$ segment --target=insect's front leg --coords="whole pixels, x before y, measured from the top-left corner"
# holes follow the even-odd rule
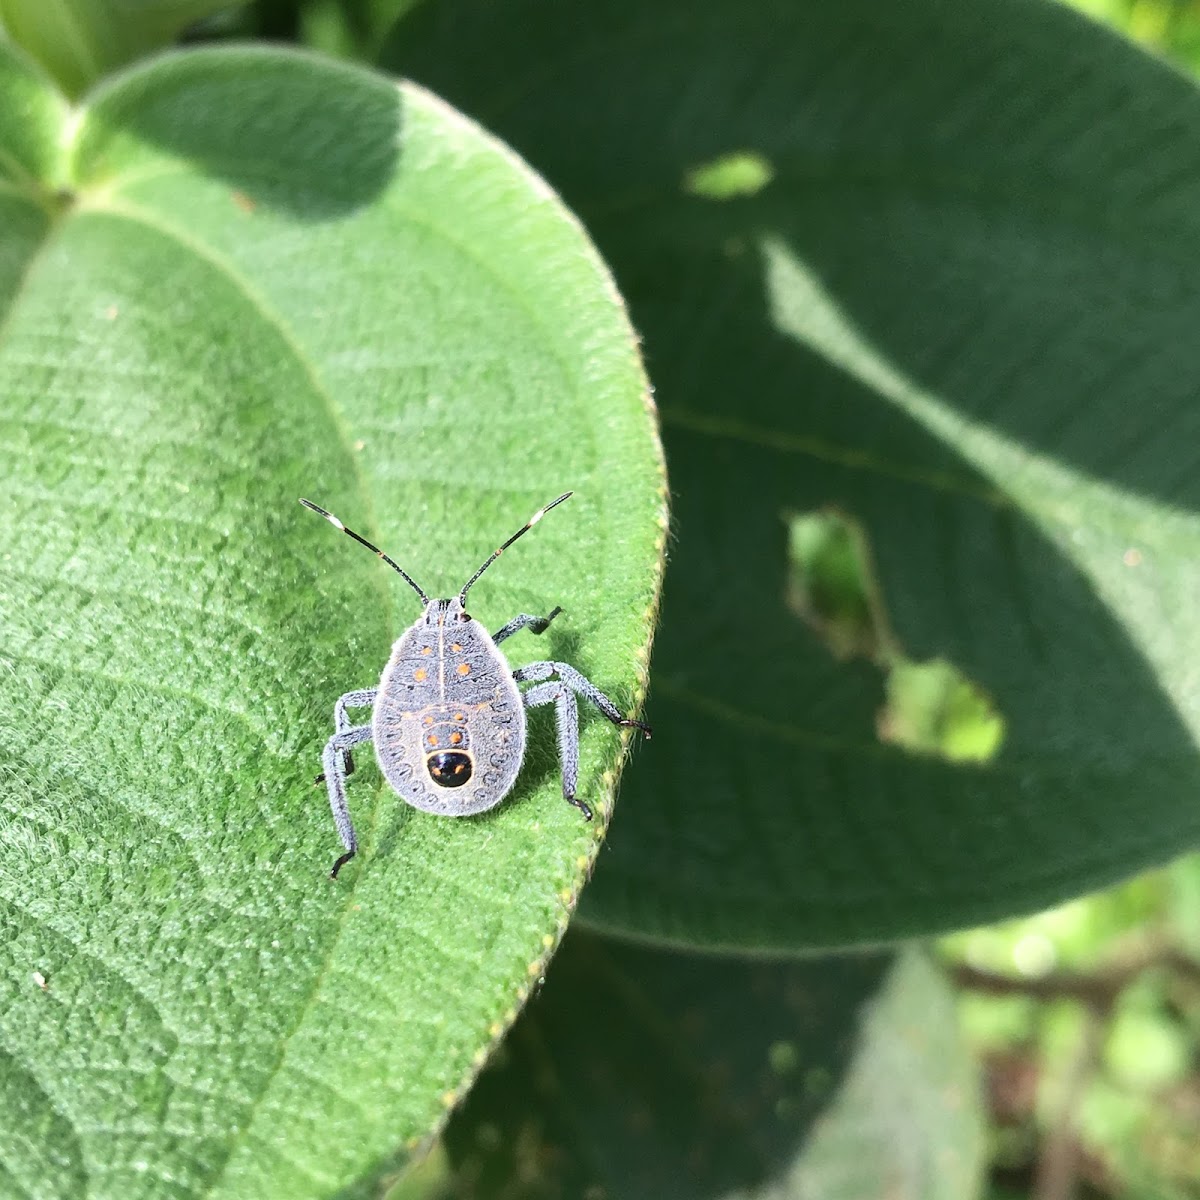
[[[347,804],[345,763],[350,747],[372,740],[372,728],[369,724],[337,732],[327,742],[323,755],[324,773],[331,809],[339,835],[347,852],[336,860],[331,872],[331,878],[336,879],[339,871],[357,852],[357,839]]]
[[[492,640],[497,645],[510,636],[523,629],[528,628],[536,635],[543,634],[553,619],[562,613],[562,608],[556,606],[545,618],[523,613],[515,617],[493,636]]]
[[[513,672],[513,678],[517,682],[548,680],[555,674],[564,685],[596,706],[605,717],[615,725],[640,729],[647,740],[651,737],[652,729],[647,723],[624,717],[613,701],[609,698],[577,670],[568,664],[552,661],[535,662]]]

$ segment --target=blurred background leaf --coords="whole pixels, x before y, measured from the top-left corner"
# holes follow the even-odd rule
[[[229,0],[0,0],[0,24],[11,38],[38,61],[68,96],[75,97],[113,70],[172,43],[185,28],[204,17],[232,7]]]
[[[1189,82],[1062,6],[1030,0],[821,5],[713,0],[708,4],[468,0],[420,6],[397,25],[383,62],[434,87],[515,145],[559,186],[608,256],[644,341],[663,415],[677,516],[652,699],[657,750],[637,773],[583,911],[591,923],[647,937],[712,946],[801,948],[925,933],[1029,910],[1121,878],[1196,844],[1199,812],[1200,656],[1200,472],[1196,471],[1199,301],[1190,269],[1200,238],[1200,96]],[[795,610],[789,523],[833,509],[859,529],[888,630],[908,662],[945,664],[955,680],[916,723],[888,719],[887,664],[845,653]],[[950,754],[941,739],[963,708],[974,731]]]
[[[1149,49],[1174,59],[1193,73],[1200,69],[1200,5],[1194,0],[1066,0],[1074,7],[1114,26]]]
[[[447,1176],[425,1194],[447,1200],[522,1198],[548,1200],[600,1195],[615,1200],[819,1197],[836,1200],[885,1195],[895,1200],[968,1200],[978,1192],[984,1147],[976,1071],[957,1032],[950,989],[920,952],[770,963],[685,955],[628,945],[573,929],[556,958],[545,987],[522,1016],[445,1135]]]
[[[1063,1195],[1082,1187],[1085,1195],[1195,1200],[1200,1172],[1200,1079],[1196,1048],[1200,1041],[1200,961],[1187,941],[1200,916],[1200,857],[1191,856],[1119,887],[1033,916],[944,938],[940,949],[963,989],[959,1005],[966,1036],[984,1066],[988,1085],[992,1169],[995,1178],[1009,1181],[1015,1195]]]

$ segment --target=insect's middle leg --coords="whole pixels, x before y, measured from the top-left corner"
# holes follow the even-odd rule
[[[331,878],[336,879],[339,871],[357,852],[357,839],[349,812],[346,795],[346,772],[345,765],[350,747],[371,740],[372,728],[369,724],[343,730],[334,734],[327,743],[323,755],[324,773],[331,809],[339,835],[347,852],[337,859],[331,871]]]
[[[576,796],[579,768],[578,708],[573,692],[562,681],[552,681],[539,684],[523,693],[523,702],[527,708],[553,703],[555,708],[557,734],[564,798],[571,804],[580,809],[586,819],[590,821],[593,816],[591,808]]]
[[[353,727],[347,711],[350,708],[358,708],[373,707],[379,688],[371,688],[352,691],[341,696],[335,703],[334,714],[335,732],[339,733],[347,731]],[[352,754],[347,750],[343,754],[344,775],[349,776],[355,770]],[[314,784],[319,784],[325,781],[325,772],[315,777]]]
[[[517,682],[548,680],[556,674],[561,682],[573,692],[594,704],[607,719],[615,725],[640,729],[647,740],[653,731],[648,724],[631,718],[626,718],[612,701],[579,671],[564,662],[544,661],[530,664],[513,672],[513,678]]]
[[[556,616],[560,615],[563,610],[556,606],[551,612],[544,617],[540,617],[525,613],[520,614],[514,618],[492,637],[493,643],[498,644],[513,634],[528,627],[534,635],[540,635],[545,631]]]

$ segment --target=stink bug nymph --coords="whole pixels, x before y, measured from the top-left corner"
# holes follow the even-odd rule
[[[347,692],[334,705],[335,732],[326,745],[317,783],[325,782],[335,823],[346,852],[334,862],[331,878],[357,853],[357,839],[347,805],[346,779],[354,770],[351,748],[373,740],[379,766],[388,783],[407,803],[419,809],[447,816],[466,816],[486,811],[501,802],[513,787],[525,754],[525,708],[554,703],[564,798],[592,820],[591,808],[576,796],[579,766],[577,695],[593,703],[613,725],[637,727],[649,739],[650,726],[623,716],[612,701],[569,664],[543,660],[513,671],[497,646],[524,628],[541,635],[561,610],[557,607],[544,617],[520,613],[493,635],[465,611],[466,592],[507,548],[573,493],[568,491],[535,513],[530,520],[489,556],[454,598],[432,600],[395,561],[327,511],[303,498],[300,502],[392,566],[420,597],[423,613],[395,643],[378,687]],[[373,709],[371,724],[352,725],[347,710],[368,707]],[[523,692],[517,687],[524,682],[536,684]]]

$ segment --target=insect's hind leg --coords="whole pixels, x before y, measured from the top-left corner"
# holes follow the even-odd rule
[[[554,661],[534,662],[513,672],[513,678],[518,683],[532,681],[548,680],[555,674],[568,689],[594,704],[604,716],[615,725],[640,729],[647,740],[651,737],[652,729],[648,724],[631,718],[626,718],[611,700],[580,672],[568,664]]]
[[[340,869],[357,854],[357,839],[347,804],[345,763],[350,747],[371,740],[372,730],[370,724],[338,731],[327,742],[323,755],[324,775],[334,821],[346,852],[336,860],[331,872],[331,878],[336,879]]]
[[[496,645],[522,629],[528,628],[536,635],[541,635],[555,618],[563,612],[562,608],[556,606],[551,612],[544,617],[540,617],[525,613],[520,614],[507,623],[504,627],[493,636],[493,641]]]
[[[557,736],[564,798],[580,810],[588,821],[593,819],[592,809],[575,795],[578,786],[579,758],[578,709],[574,694],[567,685],[559,680],[539,684],[523,693],[523,702],[527,708],[554,703],[555,709]]]
[[[347,731],[353,727],[347,711],[350,708],[358,708],[373,707],[378,692],[378,688],[356,690],[342,695],[335,703],[334,714],[335,732],[339,733]],[[349,776],[355,769],[352,755],[348,750],[343,753],[344,775]],[[314,786],[325,781],[326,776],[324,772],[315,778]]]

